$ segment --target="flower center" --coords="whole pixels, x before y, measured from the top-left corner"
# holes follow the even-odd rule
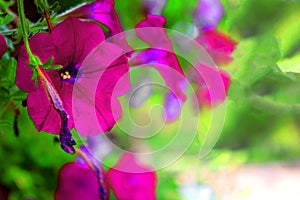
[[[74,84],[76,80],[77,75],[79,70],[78,71],[77,65],[71,64],[59,71],[59,75],[62,82],[69,84]]]

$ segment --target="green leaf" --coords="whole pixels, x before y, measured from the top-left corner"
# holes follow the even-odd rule
[[[41,65],[42,67],[48,70],[53,70],[60,69],[63,67],[60,65],[55,65],[53,66],[51,65],[54,59],[54,57],[51,57],[46,63]]]
[[[12,21],[13,21],[14,16],[11,14],[7,14],[7,13],[2,17],[1,15],[0,20],[0,26],[5,25],[11,22]]]
[[[50,70],[55,70],[63,68],[63,66],[61,65],[53,65],[55,66],[50,66],[47,68],[45,69]]]
[[[293,52],[294,48],[296,51],[299,46],[300,40],[300,36],[299,32],[300,28],[299,14],[300,4],[298,3],[289,10],[285,16],[284,14],[284,18],[279,21],[276,26],[275,31],[276,36],[279,38],[281,50],[284,57],[285,56],[289,55]]]
[[[9,54],[5,54],[0,61],[0,70],[1,78],[0,76],[1,85],[7,89],[13,85],[14,85],[15,81],[16,69],[17,61],[12,58],[7,55]]]
[[[34,83],[36,87],[38,84],[38,74],[36,70],[33,70],[32,79],[33,81],[34,79]]]
[[[270,73],[280,71],[277,66],[277,62],[281,57],[279,44],[277,39],[270,33],[268,33],[261,36],[253,37],[246,40],[242,40],[239,44],[235,52],[233,53],[234,59],[233,65],[235,66],[236,70],[233,76],[234,78],[244,82],[250,85],[263,78]]]
[[[46,67],[49,67],[52,63],[54,59],[54,57],[52,57],[49,59],[48,60],[45,64],[41,65],[46,69],[48,68]]]
[[[300,54],[297,55],[291,58],[288,58],[281,60],[277,63],[278,65],[278,66],[282,72],[283,72],[300,73]]]
[[[11,87],[9,91],[10,95],[10,99],[14,101],[21,101],[26,99],[27,95],[27,93],[22,91],[23,90],[21,90],[15,85]]]
[[[0,126],[5,126],[12,127],[12,123],[10,121],[4,120],[0,120]]]
[[[0,10],[7,10],[7,8],[8,8],[14,4],[14,1],[13,0],[9,1],[0,0]]]

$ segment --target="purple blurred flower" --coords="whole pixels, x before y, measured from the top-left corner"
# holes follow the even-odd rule
[[[79,68],[87,55],[98,45],[105,40],[103,32],[99,25],[91,22],[84,22],[74,18],[69,18],[56,26],[50,34],[44,33],[40,33],[31,38],[29,42],[32,51],[44,63],[52,57],[54,58],[53,65],[61,65],[64,67],[59,70],[48,70],[42,69],[45,75],[56,90],[63,102],[64,108],[70,116],[68,125],[70,129],[74,126],[72,110],[72,93],[76,76],[80,81],[80,77],[84,75]],[[38,131],[43,131],[55,134],[59,134],[61,129],[62,122],[60,116],[51,103],[40,80],[36,88],[32,79],[31,79],[33,72],[27,65],[29,59],[24,46],[20,50],[16,75],[16,83],[19,88],[29,93],[27,101],[28,103],[28,113],[35,125]],[[111,105],[111,100],[116,96],[112,97],[114,86],[119,80],[128,70],[127,58],[121,57],[113,63],[114,68],[105,69],[105,73],[103,73],[102,80],[110,80],[110,82],[97,84],[96,99],[101,99],[100,103],[96,104],[95,108],[99,124],[101,125],[103,132],[109,130],[114,126],[116,118],[113,115],[111,107],[106,105]],[[87,133],[81,132],[82,135],[87,135]]]
[[[148,14],[145,20],[141,21],[136,27],[137,36],[150,45],[150,48],[140,52],[129,62],[134,65],[150,65],[155,67],[159,72],[161,74],[170,90],[174,93],[181,102],[184,102],[186,99],[185,93],[183,89],[183,85],[185,84],[185,78],[183,72],[176,56],[173,52],[172,45],[167,36],[164,30],[165,21],[164,17]],[[146,27],[156,27],[153,29],[139,29]]]
[[[143,0],[143,4],[145,8],[147,13],[149,13],[157,15],[161,15],[166,4],[166,1],[168,0]]]
[[[5,39],[3,35],[0,34],[0,58],[3,56],[7,49],[7,44]]]
[[[134,108],[137,108],[143,105],[148,99],[152,94],[152,89],[153,91],[152,84],[152,80],[148,77],[142,77],[140,81],[134,85],[132,85],[130,91],[128,95],[128,101],[130,106]]]
[[[72,163],[68,163],[63,166],[60,170],[58,178],[58,185],[55,192],[55,200],[95,200],[100,199],[101,193],[99,189],[100,187],[99,181],[96,174],[85,164],[82,164],[74,162]]]
[[[171,122],[177,119],[179,116],[181,112],[181,106],[179,101],[176,97],[172,92],[170,92],[166,94],[164,106],[165,111],[166,119],[168,122]]]
[[[193,17],[194,19],[195,24],[197,25],[200,30],[207,30],[207,29],[211,30],[216,28],[222,19],[224,12],[224,10],[220,0],[198,0],[198,7],[195,12]]]
[[[108,172],[107,176],[109,184],[113,190],[116,197],[121,200],[155,200],[156,198],[155,189],[156,191],[157,180],[156,173],[151,170],[151,169],[140,164],[132,154],[124,154],[114,168],[111,168]]]

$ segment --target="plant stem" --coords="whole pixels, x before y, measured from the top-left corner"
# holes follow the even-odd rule
[[[295,114],[300,115],[300,105],[298,104],[290,104],[278,102],[272,100],[262,96],[259,96],[253,92],[249,95],[250,101],[251,101],[253,106],[265,111],[268,112],[279,114],[291,113]]]
[[[30,59],[32,59],[34,56],[32,52],[31,51],[28,40],[28,34],[26,30],[26,19],[24,11],[24,7],[23,0],[17,0],[18,10],[20,21],[20,27],[19,27],[21,30],[23,37],[23,38],[27,53],[28,53]]]
[[[44,9],[44,14],[47,24],[49,32],[51,32],[53,28],[53,24],[52,23],[49,15],[46,9]]]

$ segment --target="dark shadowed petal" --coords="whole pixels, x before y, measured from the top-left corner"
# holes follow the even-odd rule
[[[202,30],[213,29],[215,29],[218,25],[222,18],[224,13],[224,10],[220,0],[198,0],[198,7],[195,12],[193,17],[196,25]]]
[[[145,20],[141,21],[136,27],[136,31],[138,36],[143,40],[150,45],[150,48],[137,54],[138,55],[131,60],[132,64],[141,65],[150,65],[155,67],[159,72],[165,80],[166,83],[169,88],[178,98],[182,102],[184,102],[186,98],[184,93],[183,86],[185,83],[185,78],[176,56],[173,52],[172,45],[163,29],[166,20],[162,17],[148,14]],[[150,28],[144,29],[139,29],[145,27],[156,27],[152,29]]]
[[[107,176],[110,185],[117,199],[139,200],[143,199],[144,200],[156,200],[156,191],[155,193],[157,182],[156,173],[149,168],[142,165],[138,162],[134,155],[130,154],[124,154],[120,159],[115,167],[110,169]]]
[[[66,163],[61,169],[59,173],[58,181],[58,185],[55,192],[55,200],[96,200],[100,199],[99,183],[96,175],[93,171],[89,169],[87,165],[83,164],[71,163]]]
[[[3,56],[7,49],[7,44],[5,39],[3,35],[0,34],[0,58]]]

